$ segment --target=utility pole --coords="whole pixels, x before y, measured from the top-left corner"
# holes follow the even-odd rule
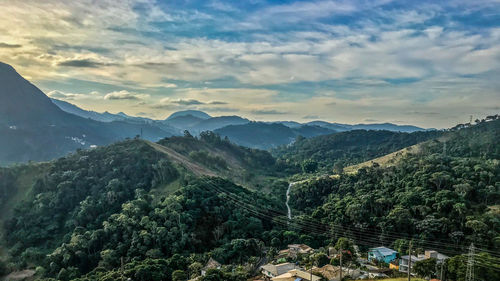
[[[443,269],[445,260],[442,260],[441,263],[440,279],[441,281],[445,280],[443,278]]]
[[[313,264],[311,260],[310,276],[310,281],[312,281],[312,274]]]
[[[468,258],[466,276],[466,281],[474,281],[474,262],[475,248],[473,243],[472,242],[469,248]]]
[[[411,281],[411,273],[410,275],[411,270],[411,266],[412,250],[412,241],[410,241],[409,246],[409,255],[408,272],[408,281]]]
[[[342,267],[343,263],[342,265],[343,252],[342,245],[340,248],[340,281],[342,281],[343,274],[342,273]]]

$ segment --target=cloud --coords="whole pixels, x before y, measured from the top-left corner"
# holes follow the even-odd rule
[[[192,99],[181,99],[177,100],[171,100],[170,102],[175,104],[184,105],[200,105],[205,104],[205,103],[198,100]]]
[[[102,97],[100,93],[96,91],[93,91],[87,94],[79,93],[69,93],[57,90],[54,90],[47,93],[47,95],[51,98],[65,100],[82,100],[86,99],[93,100],[102,99]]]
[[[312,119],[310,120],[315,119],[321,119],[321,117],[317,115],[306,115],[301,118],[306,119]]]
[[[150,95],[146,94],[133,93],[126,90],[120,90],[122,91],[118,91],[107,93],[104,97],[105,100],[142,100],[149,97],[149,96]]]
[[[239,112],[240,110],[239,108],[221,107],[212,107],[211,108],[207,108],[203,109],[206,111],[213,112]]]
[[[227,102],[219,101],[210,101],[212,102],[208,102],[207,104],[212,105],[224,105],[228,104]]]
[[[171,97],[170,103],[158,106],[181,108],[188,107],[213,108],[223,102],[243,112],[270,108],[290,118],[308,115],[311,107],[315,109],[314,113],[326,118],[362,121],[363,115],[386,121],[396,118],[413,122],[451,124],[457,121],[451,115],[487,114],[491,101],[498,99],[500,60],[500,27],[490,13],[500,10],[498,1],[433,1],[395,3],[389,0],[367,1],[363,0],[337,1],[326,0],[308,1],[243,3],[220,0],[202,3],[210,7],[199,13],[199,5],[172,3],[168,5],[152,0],[115,1],[111,0],[91,1],[26,0],[2,2],[2,11],[10,17],[0,17],[1,41],[17,44],[0,43],[0,60],[13,65],[24,76],[48,89],[69,89],[58,85],[71,85],[80,92],[95,90],[106,93],[114,89],[127,89],[132,94],[112,96],[94,107],[117,106],[111,100],[118,98],[133,100],[138,98],[133,92],[149,94],[144,110],[156,110],[149,105],[165,97]],[[64,92],[61,98],[86,100],[88,95]],[[439,120],[431,114],[407,114],[411,111],[442,113]],[[327,104],[337,104],[334,112]],[[272,114],[262,114],[261,118],[271,118]],[[336,95],[326,95],[327,90]],[[120,106],[130,106],[124,102]],[[87,107],[95,106],[88,102]]]
[[[221,2],[223,1],[212,0],[207,6],[210,8],[221,11],[226,12],[231,12],[238,11],[238,9],[231,5],[232,4]]]
[[[441,113],[435,112],[430,112],[414,111],[409,111],[408,114],[418,115],[427,116],[439,116],[440,114]]]
[[[142,117],[149,117],[147,118],[155,117],[155,114],[150,113],[146,112],[138,112],[134,115]]]
[[[287,112],[275,110],[267,110],[263,109],[261,110],[252,110],[251,112],[252,114],[261,115],[281,115],[289,113]]]
[[[52,90],[54,91],[50,91],[47,95],[51,98],[60,99],[71,99],[76,96],[75,95],[75,94],[60,92],[62,91]]]
[[[67,60],[59,63],[58,65],[61,66],[73,67],[90,68],[95,68],[107,65],[109,65],[110,64],[105,64],[98,62],[93,61],[88,59],[82,59],[80,60]]]
[[[23,46],[19,44],[12,44],[4,43],[0,42],[0,48],[20,48]]]

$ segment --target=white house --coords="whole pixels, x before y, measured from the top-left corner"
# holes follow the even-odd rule
[[[291,270],[296,269],[296,265],[292,263],[282,263],[276,265],[272,264],[268,264],[261,266],[261,272],[266,276],[270,278],[272,278],[283,274]]]
[[[412,255],[411,258],[411,267],[413,268],[416,262],[431,258],[435,258],[437,261],[437,263],[441,263],[445,260],[449,258],[448,256],[441,254],[436,251],[432,250],[426,250],[424,255],[421,254],[417,256]],[[405,255],[400,258],[399,263],[399,271],[407,273],[408,272],[409,262],[409,255]]]

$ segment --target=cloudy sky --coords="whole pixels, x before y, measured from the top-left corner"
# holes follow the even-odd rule
[[[253,0],[246,1],[198,0],[173,1],[135,0],[86,0],[76,1],[0,0],[0,61],[8,63],[52,97],[68,101],[84,108],[98,111],[123,112],[133,115],[162,118],[177,110],[198,109],[213,115],[239,115],[258,120],[290,120],[305,121],[317,119],[348,123],[390,122],[440,128],[467,121],[472,114],[474,118],[500,112],[500,0],[402,1],[378,0],[314,1],[275,1]]]

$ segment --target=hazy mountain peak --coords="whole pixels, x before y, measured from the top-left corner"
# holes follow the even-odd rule
[[[194,110],[184,110],[182,111],[178,111],[171,114],[166,120],[172,119],[177,117],[190,115],[201,119],[208,119],[212,117],[206,113],[202,111]]]

